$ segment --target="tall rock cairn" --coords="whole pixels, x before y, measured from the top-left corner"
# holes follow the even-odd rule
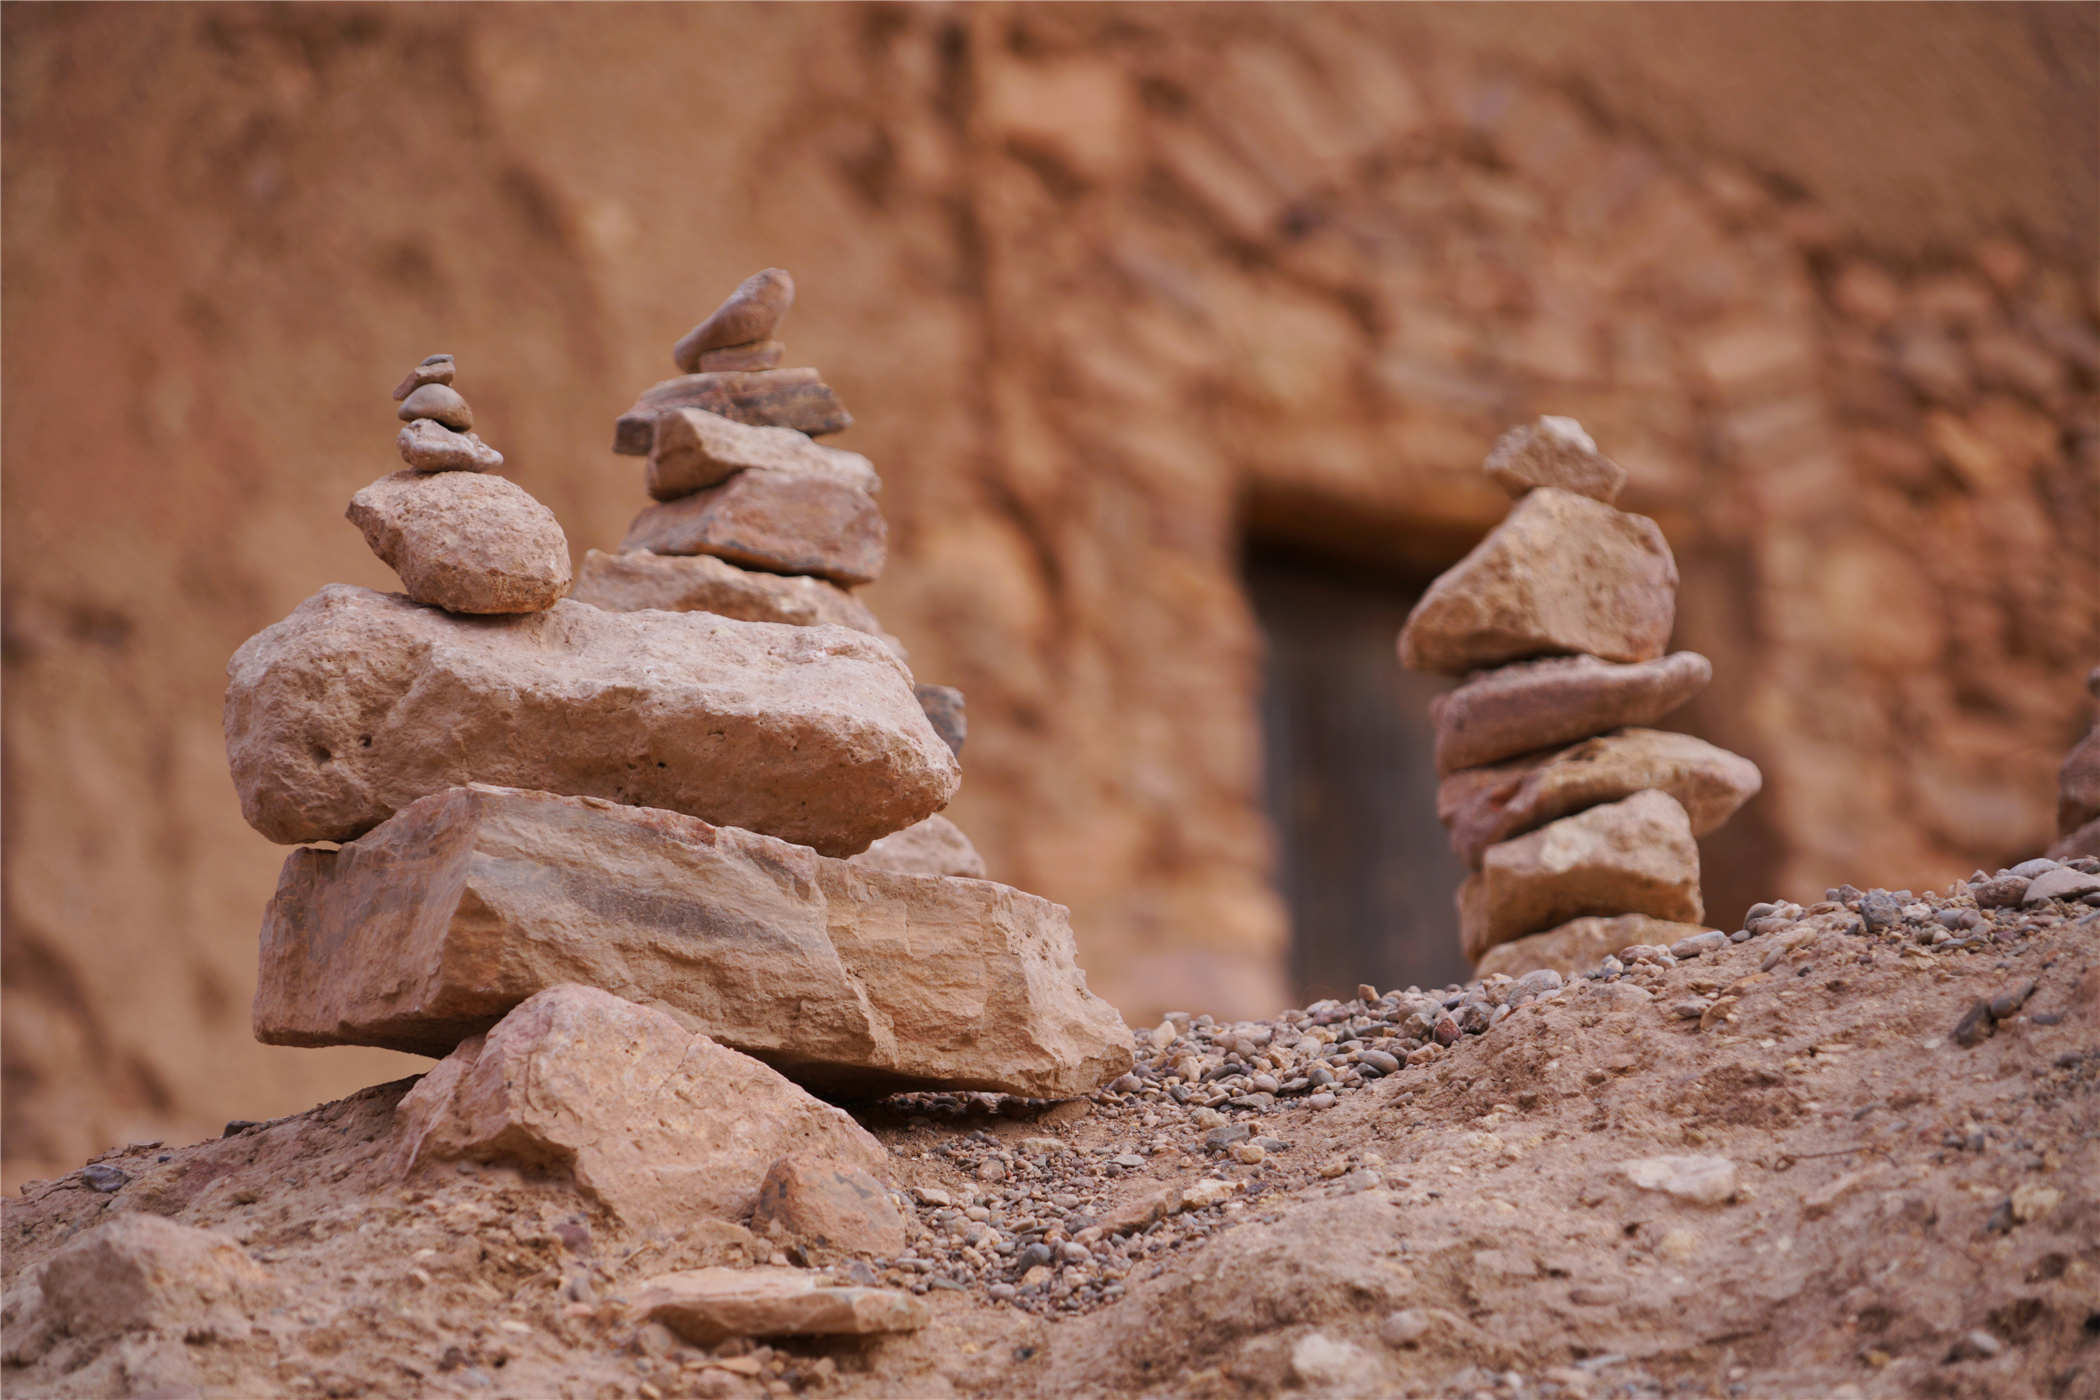
[[[1750,761],[1689,736],[1646,728],[1696,694],[1711,679],[1711,664],[1695,652],[1664,653],[1673,626],[1678,570],[1654,521],[1613,508],[1626,476],[1572,419],[1548,416],[1502,435],[1484,462],[1488,477],[1516,500],[1504,522],[1424,593],[1398,637],[1399,658],[1407,667],[1465,679],[1433,704],[1441,818],[1472,873],[1457,892],[1463,952],[1485,974],[1547,967],[1570,974],[1628,946],[1706,937],[1696,837],[1716,829],[1760,788],[1761,775]]]

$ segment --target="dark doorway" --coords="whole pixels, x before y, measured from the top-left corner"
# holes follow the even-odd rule
[[[1427,702],[1453,682],[1403,670],[1394,643],[1420,587],[1290,550],[1251,547],[1245,566],[1246,584],[1267,640],[1263,706],[1267,805],[1279,842],[1279,881],[1292,921],[1290,974],[1301,1005],[1325,996],[1350,997],[1361,982],[1386,990],[1411,985],[1438,987],[1472,975],[1458,945],[1453,895],[1465,873],[1435,815],[1437,780]]]

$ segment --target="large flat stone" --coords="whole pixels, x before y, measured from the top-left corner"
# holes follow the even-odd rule
[[[1523,834],[1557,818],[1649,789],[1666,792],[1685,808],[1695,838],[1717,829],[1761,787],[1761,773],[1751,761],[1689,735],[1628,727],[1531,760],[1452,775],[1439,786],[1439,816],[1450,826],[1452,850],[1477,870],[1489,845]]]
[[[1700,692],[1712,678],[1711,663],[1695,652],[1679,652],[1651,661],[1617,666],[1586,655],[1518,663],[1480,674],[1431,701],[1430,711],[1436,732],[1435,759],[1440,773],[1449,774],[1537,750],[1558,746],[1623,726],[1652,724]]]
[[[1651,790],[1556,821],[1525,836],[1489,847],[1480,871],[1467,879],[1457,895],[1464,954],[1477,965],[1491,947],[1583,917],[1639,913],[1674,922],[1697,922],[1704,916],[1699,890],[1699,856],[1684,809],[1665,793]]]
[[[408,595],[417,602],[469,614],[508,614],[544,611],[568,593],[572,577],[567,539],[551,510],[506,478],[463,471],[432,473],[410,470],[388,475],[355,493],[346,513],[378,557],[397,572]]]
[[[850,428],[854,419],[814,368],[795,367],[774,370],[696,373],[662,381],[645,391],[637,402],[616,421],[613,451],[625,455],[647,456],[652,451],[657,416],[665,410],[686,407],[708,410],[750,425],[790,428],[816,437]]]
[[[1711,931],[1702,925],[1660,920],[1636,913],[1611,917],[1583,917],[1555,928],[1494,945],[1478,961],[1476,972],[1482,979],[1499,974],[1517,977],[1534,970],[1550,969],[1570,978],[1598,967],[1604,958],[1636,945],[1670,946],[1680,940]]]
[[[710,1346],[735,1336],[858,1335],[911,1331],[927,1325],[932,1313],[921,1300],[903,1291],[834,1284],[811,1272],[762,1265],[747,1269],[713,1268],[662,1274],[642,1280],[629,1299],[634,1310],[698,1345]]]
[[[710,488],[646,508],[636,516],[620,546],[621,553],[643,550],[662,555],[711,555],[737,564],[788,574],[819,576],[849,588],[875,581],[886,562],[887,528],[877,504],[867,492],[829,474],[777,471],[746,471]]]
[[[240,648],[230,662],[224,731],[244,817],[267,838],[284,843],[353,840],[422,796],[468,782],[491,782],[666,808],[847,855],[942,808],[960,784],[960,766],[926,719],[903,666],[878,641],[845,628],[757,624],[704,613],[614,613],[566,600],[544,613],[466,618],[351,585],[331,585]]]
[[[674,612],[706,612],[746,621],[808,626],[829,624],[847,627],[874,637],[902,659],[903,645],[883,630],[873,613],[849,592],[825,580],[745,569],[708,555],[658,555],[643,551],[613,555],[593,549],[584,556],[570,598],[612,612],[655,610]],[[938,717],[928,716],[946,739]]]
[[[1115,1011],[1085,989],[1064,908],[993,882],[900,874],[823,857],[800,846],[659,811],[508,789],[473,787],[432,795],[342,850],[303,849],[289,856],[263,926],[254,1031],[265,1044],[367,1044],[442,1056],[548,986],[577,981],[653,1007],[805,1084],[850,1094],[939,1087],[1065,1098],[1092,1090],[1132,1064],[1131,1036]]]
[[[1411,612],[1399,640],[1400,659],[1410,668],[1456,675],[1541,655],[1586,654],[1625,664],[1662,656],[1673,622],[1678,572],[1667,543],[1653,521],[1557,488],[1539,487],[1517,500],[1506,519],[1463,559],[1434,582]]]
[[[788,428],[754,426],[702,409],[680,408],[663,411],[657,419],[647,478],[648,493],[657,501],[671,501],[720,483],[742,471],[781,471],[830,476],[873,495],[880,493],[881,481],[866,456],[820,445],[805,434]]]
[[[773,1162],[803,1152],[864,1177],[886,1171],[886,1150],[844,1111],[819,1101],[762,1063],[681,1026],[673,1017],[592,987],[565,983],[538,993],[515,1007],[485,1034],[463,1042],[407,1093],[398,1111],[403,1124],[395,1167],[405,1176],[436,1163],[503,1162],[570,1175],[578,1189],[636,1228],[682,1228],[697,1216],[742,1222],[752,1213]]]

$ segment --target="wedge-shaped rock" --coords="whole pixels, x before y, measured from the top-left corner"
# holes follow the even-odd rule
[[[1451,848],[1475,870],[1488,846],[1532,830],[1557,818],[1649,789],[1666,792],[1685,808],[1695,838],[1717,829],[1762,786],[1758,768],[1748,760],[1690,735],[1629,727],[1539,758],[1455,774],[1439,787],[1439,816],[1451,829]]]
[[[631,524],[620,552],[643,550],[662,555],[711,555],[738,564],[787,574],[814,575],[848,587],[874,582],[886,562],[887,528],[873,496],[833,476],[801,472],[757,471],[740,473],[720,485],[644,509]]]
[[[1115,1010],[1085,990],[1064,908],[993,882],[900,874],[821,857],[806,848],[658,810],[476,786],[429,797],[342,850],[301,849],[287,860],[263,927],[254,1032],[265,1044],[369,1044],[441,1056],[546,987],[577,981],[653,1007],[805,1084],[847,1094],[938,1087],[1064,1098],[1087,1092],[1131,1066],[1130,1035]]]
[[[356,493],[346,513],[378,557],[396,571],[411,599],[461,614],[509,614],[545,611],[568,593],[572,579],[567,540],[552,512],[508,479],[462,471],[427,473],[411,470],[390,474]]]
[[[612,612],[662,611],[712,613],[741,620],[805,626],[836,624],[873,636],[903,660],[903,645],[885,631],[870,610],[850,593],[823,579],[746,570],[708,555],[669,556],[640,551],[615,555],[592,549],[581,565],[570,598]]]
[[[902,1216],[879,1181],[870,1174],[838,1160],[800,1151],[785,1155],[768,1169],[749,1223],[751,1230],[765,1240],[786,1237],[823,1250],[890,1257],[903,1253],[909,1242]]]
[[[847,855],[942,808],[960,783],[960,766],[922,713],[903,665],[871,637],[842,628],[777,626],[699,613],[613,613],[565,600],[544,613],[469,619],[350,585],[331,585],[240,648],[230,662],[224,726],[232,771],[246,820],[269,839],[285,843],[353,840],[420,797],[467,782],[493,782],[670,809]]]
[[[721,305],[674,346],[674,361],[683,372],[692,373],[706,352],[768,340],[794,302],[795,289],[792,277],[785,269],[768,268],[744,280]]]
[[[504,461],[502,454],[484,442],[474,433],[458,433],[431,419],[418,419],[402,428],[396,439],[397,450],[412,469],[424,472],[464,471],[489,472],[500,470]]]
[[[1580,653],[1627,664],[1661,656],[1673,624],[1678,572],[1667,544],[1655,522],[1559,489],[1542,486],[1517,501],[1507,518],[1462,560],[1433,583],[1411,613],[1399,639],[1400,658],[1409,668],[1455,675],[1535,656]]]
[[[1582,917],[1637,913],[1675,922],[1698,922],[1704,914],[1699,891],[1699,856],[1684,809],[1668,794],[1652,790],[1554,822],[1523,837],[1489,847],[1481,869],[1460,887],[1458,905],[1464,953],[1477,965],[1490,947]]]
[[[878,839],[867,850],[850,858],[850,863],[902,873],[980,879],[986,876],[986,865],[968,837],[948,819],[938,814],[900,832]]]
[[[695,373],[660,382],[649,389],[615,424],[614,452],[647,457],[652,450],[656,417],[665,410],[686,407],[708,410],[747,424],[790,428],[816,437],[850,428],[854,419],[814,368],[797,367],[767,370]]]
[[[1510,495],[1517,498],[1538,487],[1554,487],[1611,505],[1628,479],[1624,469],[1597,452],[1594,442],[1573,419],[1545,415],[1534,425],[1524,425],[1506,432],[1497,440],[1483,466],[1487,476]]]
[[[657,501],[671,501],[720,483],[742,471],[782,471],[828,476],[873,495],[880,492],[881,481],[866,456],[820,445],[805,434],[788,428],[753,426],[703,409],[681,408],[666,411],[658,416],[649,463],[647,491]]]
[[[1618,666],[1585,655],[1519,663],[1480,674],[1431,701],[1430,712],[1436,731],[1435,761],[1441,774],[1450,774],[1536,750],[1558,746],[1623,726],[1652,724],[1696,695],[1711,680],[1712,665],[1698,653],[1678,652],[1653,661]]]
[[[699,1215],[741,1222],[751,1214],[772,1164],[789,1153],[809,1153],[862,1175],[886,1172],[886,1150],[844,1111],[821,1102],[768,1067],[679,1025],[671,1016],[592,987],[571,984],[552,987],[522,1002],[485,1034],[464,1041],[402,1099],[397,1169],[406,1174],[432,1162],[505,1162],[571,1174],[578,1191],[598,1201],[633,1228],[679,1227]]]
[[[1701,925],[1664,921],[1633,913],[1610,918],[1594,916],[1576,919],[1550,930],[1492,946],[1479,960],[1476,971],[1483,978],[1501,974],[1516,977],[1537,969],[1550,969],[1568,977],[1583,974],[1599,966],[1605,957],[1637,944],[1669,946],[1682,939],[1711,931]]]
[[[895,1290],[830,1284],[821,1275],[782,1267],[764,1266],[746,1269],[712,1268],[663,1274],[642,1280],[630,1296],[632,1308],[696,1345],[710,1346],[735,1336],[793,1336],[858,1335],[912,1331],[924,1326],[931,1317],[926,1305],[911,1294]]]

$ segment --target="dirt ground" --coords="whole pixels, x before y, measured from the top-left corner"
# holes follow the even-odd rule
[[[5,1387],[9,1396],[401,1396],[1118,1395],[1226,1397],[1290,1390],[1333,1395],[2100,1396],[2100,912],[2069,904],[2037,912],[1988,911],[1952,940],[1933,931],[1975,907],[1967,892],[1910,903],[1901,922],[1869,931],[1848,905],[1816,905],[1697,960],[1640,962],[1519,1006],[1507,981],[1480,988],[1477,1016],[1447,1049],[1406,1031],[1407,997],[1318,1007],[1270,1022],[1139,1030],[1139,1074],[1092,1098],[1059,1105],[921,1096],[855,1108],[884,1144],[917,1242],[902,1261],[825,1259],[721,1221],[648,1237],[626,1229],[563,1181],[498,1167],[399,1177],[393,1109],[409,1080],[192,1146],[133,1145],[5,1205]],[[773,1260],[923,1289],[933,1320],[921,1332],[870,1341],[733,1341],[700,1350],[629,1312],[622,1292],[666,1269]],[[236,1239],[260,1272],[244,1306],[121,1333],[40,1296],[39,1267],[74,1237],[132,1211],[156,1214]],[[1232,1048],[1283,1077],[1332,1064],[1334,1097],[1289,1091],[1205,1107]],[[1735,1173],[1701,1202],[1633,1184],[1629,1159],[1725,1158]],[[1220,1199],[1134,1229],[1146,1200],[1201,1181]],[[1087,1263],[1017,1270],[1020,1248],[1070,1236]],[[1384,1076],[1359,1072],[1386,1060],[1313,1055],[1422,1040]]]

